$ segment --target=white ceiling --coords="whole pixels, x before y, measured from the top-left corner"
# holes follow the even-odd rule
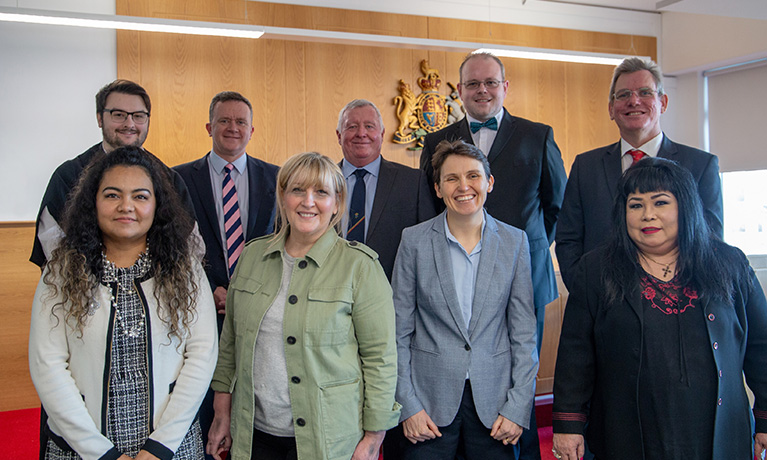
[[[614,8],[653,12],[677,12],[758,19],[767,20],[767,0],[761,0],[526,0],[532,2],[553,2]]]

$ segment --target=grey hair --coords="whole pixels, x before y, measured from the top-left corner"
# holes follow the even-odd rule
[[[615,87],[618,78],[622,75],[644,70],[650,72],[655,82],[657,91],[659,96],[664,95],[662,76],[662,72],[658,64],[651,60],[644,60],[638,57],[631,57],[625,59],[615,68],[609,92],[609,101],[612,102],[614,97]]]
[[[384,126],[381,114],[378,108],[371,102],[365,99],[355,99],[348,103],[343,107],[339,113],[337,127],[337,131],[340,133],[342,129],[343,120],[346,113],[354,109],[368,106],[373,108],[376,114],[378,121],[379,126],[383,132]]]

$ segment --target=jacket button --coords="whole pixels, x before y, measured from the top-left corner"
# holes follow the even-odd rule
[[[298,263],[298,267],[301,269],[303,269],[307,267],[307,265],[308,265],[306,260],[302,260]]]
[[[296,304],[298,301],[298,299],[296,295],[291,295],[290,297],[289,295],[288,302],[291,304]]]
[[[710,321],[714,321],[715,319],[715,315],[712,313],[711,312],[708,316],[708,320]]]
[[[719,398],[718,401],[718,405],[721,406],[722,404],[722,398]]]
[[[302,381],[301,380],[298,376],[293,376],[291,379],[292,383],[297,384],[298,384]]]
[[[290,337],[287,337],[287,343],[292,345],[296,343],[296,338],[292,336],[288,336]]]
[[[465,344],[465,347],[464,347],[466,351],[470,351],[471,349],[470,345],[469,344]]]
[[[349,244],[351,246],[356,246],[358,244],[357,241],[350,241]]]
[[[718,342],[714,342],[713,345],[714,350],[717,350],[718,348]]]
[[[301,427],[305,426],[306,425],[306,421],[302,418],[298,418],[297,420],[296,418],[296,424]]]

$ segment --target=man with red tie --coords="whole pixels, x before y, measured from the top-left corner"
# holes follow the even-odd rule
[[[707,221],[714,233],[721,237],[723,233],[723,217],[721,185],[717,157],[709,153],[671,141],[660,129],[660,116],[668,107],[668,96],[664,93],[661,69],[653,62],[634,57],[625,59],[614,71],[610,89],[608,106],[610,117],[618,126],[621,137],[620,142],[577,155],[571,169],[560,212],[556,236],[556,254],[564,283],[570,289],[575,267],[581,256],[598,246],[611,233],[611,213],[618,180],[623,172],[645,156],[662,157],[675,161],[690,170],[696,181]]]

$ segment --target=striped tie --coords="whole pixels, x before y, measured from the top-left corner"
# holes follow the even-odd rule
[[[239,208],[237,192],[231,174],[234,166],[230,163],[225,166],[225,174],[223,180],[223,205],[225,224],[226,243],[228,258],[228,264],[229,276],[231,277],[234,271],[235,267],[244,245],[244,237],[241,222],[241,216]]]

